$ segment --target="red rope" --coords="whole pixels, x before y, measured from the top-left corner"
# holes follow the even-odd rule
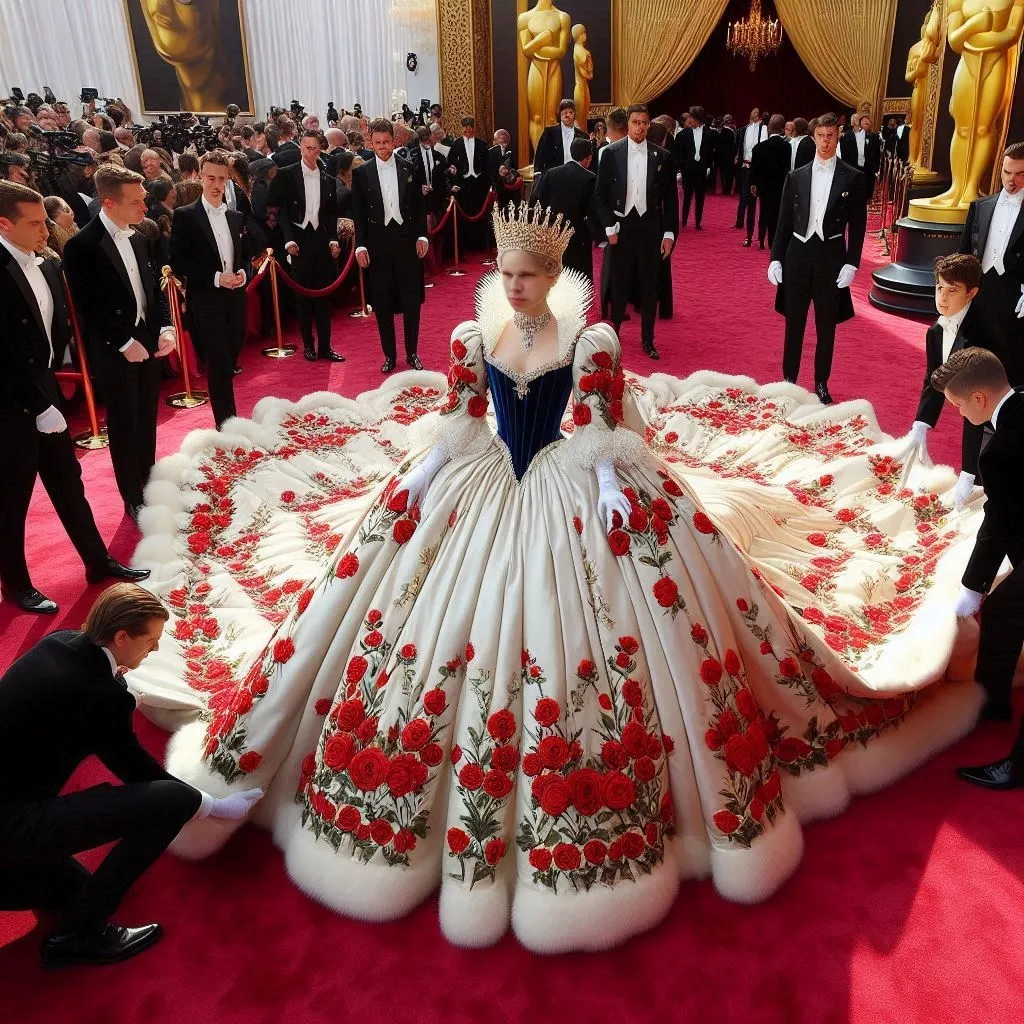
[[[266,272],[269,268],[269,257],[264,257],[250,281],[245,287],[246,293],[252,291],[258,287],[266,275]]]
[[[433,235],[437,235],[446,225],[452,214],[453,208],[455,204],[455,197],[452,197],[442,218],[434,228],[428,230],[428,234]]]
[[[347,261],[339,276],[328,286],[318,289],[308,289],[294,281],[285,271],[279,260],[277,264],[279,277],[293,290],[306,297],[317,298],[328,295],[338,288],[349,272],[355,261],[355,248],[353,247],[349,254]]]
[[[481,220],[486,214],[495,198],[495,193],[492,188],[488,193],[487,197],[479,213],[475,215],[470,215],[464,211],[460,204],[459,211],[462,219],[471,222],[476,222]]]

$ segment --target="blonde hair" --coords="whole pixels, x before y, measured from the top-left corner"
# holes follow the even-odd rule
[[[106,163],[98,168],[93,176],[93,180],[97,195],[101,200],[108,199],[116,200],[120,198],[123,186],[134,184],[142,184],[145,180],[143,176],[122,166],[112,163]]]

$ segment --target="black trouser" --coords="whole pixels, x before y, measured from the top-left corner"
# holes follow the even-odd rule
[[[733,186],[734,176],[734,166],[732,153],[718,158],[718,167],[720,175],[722,187],[722,194],[727,195],[731,194]]]
[[[61,930],[71,931],[105,922],[114,912],[129,888],[156,860],[198,809],[202,798],[197,790],[175,779],[118,786],[102,785],[82,792],[41,800],[0,804],[0,908],[13,910],[44,907],[63,911]],[[74,854],[117,840],[117,844],[92,875],[71,860]]]
[[[612,321],[612,306],[611,295],[612,287],[611,283],[612,257],[610,253],[613,248],[609,243],[602,249],[602,262],[600,284],[599,283],[602,318],[608,321]]]
[[[137,506],[143,504],[143,491],[156,458],[157,416],[161,378],[162,362],[153,356],[141,362],[129,362],[121,352],[104,350],[97,360],[97,370],[102,379],[107,409],[107,427],[111,460],[118,489],[123,500],[128,505]]]
[[[107,557],[107,549],[98,531],[84,491],[81,468],[69,433],[41,434],[35,428],[35,416],[22,414],[0,414],[0,432],[9,446],[3,483],[0,487],[0,585],[5,593],[12,594],[29,589],[31,582],[25,558],[26,522],[35,480],[38,475],[64,528],[87,568],[103,566]]]
[[[189,296],[194,336],[199,337],[206,356],[208,386],[213,415],[218,428],[229,418],[236,414],[235,398],[233,388],[233,370],[244,343],[247,318],[247,300],[244,288],[197,291]]]
[[[823,241],[813,234],[806,243],[794,238],[790,240],[783,266],[783,278],[785,313],[785,336],[783,360],[783,376],[795,380],[799,372],[806,321],[810,303],[814,303],[817,342],[815,354],[814,374],[816,383],[826,383],[831,373],[839,294],[836,281],[846,256],[843,238]]]
[[[638,216],[635,210],[620,220],[619,240],[615,245],[609,244],[604,251],[606,260],[611,259],[610,273],[612,320],[616,333],[620,330],[634,281],[638,284],[641,310],[641,337],[644,345],[653,345],[657,302],[657,292],[661,258],[661,242],[663,234],[655,218],[650,212],[643,217]]]
[[[1011,572],[988,596],[982,605],[980,620],[981,629],[975,678],[985,689],[992,704],[1004,708],[1009,708],[1012,681],[1024,641],[1024,566],[1019,564]]]
[[[291,274],[299,284],[308,289],[319,289],[330,285],[337,275],[335,264],[330,252],[330,239],[323,225],[314,230],[311,224],[302,229],[293,225],[293,237],[300,251],[292,257]],[[301,334],[304,346],[309,351],[316,347],[320,355],[326,355],[331,349],[331,305],[329,296],[314,298],[298,295],[297,302]],[[313,327],[315,319],[317,346],[314,345]]]
[[[736,218],[736,227],[746,226],[746,238],[751,239],[753,235],[755,219],[756,198],[750,194],[749,182],[750,170],[749,166],[740,165],[737,173],[739,196]]]
[[[761,193],[758,198],[758,234],[759,244],[763,245],[766,239],[769,246],[772,244],[778,222],[781,202],[781,193],[773,194],[767,194]]]
[[[683,173],[683,195],[682,222],[683,226],[687,225],[691,204],[695,200],[694,220],[697,227],[701,226],[707,182],[706,168],[704,164],[699,163],[685,169]]]
[[[1024,385],[1024,320],[1018,319],[1015,310],[1016,305],[1020,298],[1022,281],[1007,273],[1001,275],[992,267],[983,276],[981,288],[973,303],[980,306],[988,327],[997,340],[1001,351],[997,353],[1003,363],[1010,384],[1015,387]]]
[[[371,226],[372,234],[368,244],[370,263],[368,270],[369,297],[374,309],[383,352],[388,359],[396,359],[397,347],[394,317],[400,311],[403,317],[404,343],[407,358],[417,353],[420,310],[423,299],[423,266],[415,251],[416,240],[403,234],[401,226],[393,221],[387,226]]]
[[[563,258],[563,268],[575,270],[583,275],[589,280],[593,281],[593,264],[592,245],[589,234],[584,227],[578,241],[576,235],[571,239],[565,251]]]

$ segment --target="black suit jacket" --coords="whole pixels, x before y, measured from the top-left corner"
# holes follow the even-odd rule
[[[994,434],[979,459],[979,463],[987,500],[984,507],[984,518],[976,538],[975,546],[962,580],[963,586],[979,593],[988,593],[1005,556],[1016,567],[1024,557],[1024,515],[1020,512],[1024,506],[1024,475],[1020,470],[1024,462],[1024,394],[1015,393],[1006,400],[998,414]]]
[[[971,254],[981,260],[984,254],[989,232],[999,195],[997,194],[976,200],[970,204],[960,241],[959,249],[961,253]],[[1010,234],[1004,257],[1004,271],[1024,285],[1024,204],[1023,202]]]
[[[676,162],[677,167],[685,177],[691,178],[695,175],[707,175],[712,171],[717,142],[716,133],[707,125],[703,125],[699,158],[696,150],[694,130],[690,128],[683,128],[670,143]]]
[[[104,651],[78,631],[58,631],[45,637],[9,667],[0,680],[0,803],[56,798],[82,760],[94,754],[124,783],[135,783],[174,779],[140,745],[131,726],[136,700],[114,676]]]
[[[301,161],[301,151],[299,146],[294,140],[289,140],[284,143],[280,144],[278,148],[270,157],[274,162],[281,169],[291,166]]]
[[[667,151],[648,142],[647,183],[647,219],[653,214],[660,233],[670,232],[676,237],[679,229],[679,198],[672,157]],[[601,158],[598,171],[595,198],[595,206],[602,228],[612,227],[625,216],[629,139],[625,138],[609,145]]]
[[[447,158],[449,167],[455,169],[455,174],[450,176],[456,184],[462,179],[466,178],[470,171],[467,151],[464,137],[460,137],[451,144]],[[488,147],[485,141],[478,137],[474,137],[474,144],[473,169],[486,182],[488,173],[487,162]]]
[[[562,125],[559,123],[545,128],[538,142],[534,159],[534,173],[535,177],[550,168],[564,164],[564,148],[562,138]],[[574,138],[588,138],[587,134],[580,129],[578,125],[574,125]]]
[[[769,204],[780,202],[786,178],[789,173],[792,156],[792,145],[781,135],[774,135],[754,147],[750,169],[749,186],[757,188],[759,197]]]
[[[594,243],[605,240],[605,233],[597,217],[595,205],[596,174],[572,160],[567,164],[551,168],[541,179],[533,194],[533,199],[541,205],[563,215],[563,219],[573,227],[574,233],[567,246],[565,257],[565,264],[578,267],[592,259],[591,247]]]
[[[189,294],[217,291],[214,281],[215,276],[223,267],[210,219],[201,198],[192,203],[175,209],[170,240],[170,263],[176,277],[185,280]],[[226,219],[233,246],[233,272],[244,271],[249,281],[251,254],[249,250],[250,240],[245,217],[240,211],[227,210],[223,215]],[[226,289],[223,294],[233,294],[232,289]]]
[[[509,146],[503,153],[500,145],[493,145],[488,151],[488,175],[491,186],[500,195],[507,190],[506,183],[509,179],[500,175],[500,170],[503,166],[516,176],[517,188],[521,181],[518,177],[518,166],[514,150]]]
[[[746,124],[735,128],[735,147],[734,151],[737,167],[742,166],[743,160],[743,153],[745,133],[750,124]],[[759,131],[755,142],[755,146],[762,141],[766,141],[768,137],[768,129],[763,123],[759,123]]]
[[[726,126],[724,126],[715,133],[715,152],[717,161],[720,163],[727,160],[731,163],[735,154],[736,144],[736,129]]]
[[[305,218],[306,210],[306,199],[302,166],[301,162],[285,167],[279,171],[271,183],[268,199],[268,207],[278,207],[277,223],[285,243],[297,240],[296,235]],[[318,233],[326,235],[328,241],[337,241],[337,196],[336,181],[320,169],[320,202],[318,214]]]
[[[155,265],[148,242],[142,234],[135,232],[130,239],[136,258],[146,299],[146,319],[136,327],[136,299],[124,264],[102,218],[98,216],[69,240],[64,247],[64,271],[90,354],[107,353],[119,356],[119,349],[134,337],[152,353],[156,351],[160,330],[170,324],[166,295],[159,286],[161,268]]]
[[[418,145],[409,147],[407,159],[412,168],[414,178],[421,191],[425,185],[430,185],[432,191],[424,196],[425,209],[428,214],[435,215],[442,213],[448,201],[449,195],[450,181],[447,173],[448,161],[436,148],[431,148],[432,170],[428,182],[423,152],[424,147]]]
[[[945,399],[943,394],[931,387],[931,375],[943,362],[942,354],[943,328],[937,323],[929,328],[926,337],[926,369],[922,391],[915,419],[926,423],[933,427],[937,424]],[[949,355],[969,346],[982,347],[999,354],[997,344],[985,325],[984,317],[977,304],[973,303],[962,321]],[[978,459],[984,434],[984,427],[972,425],[965,417],[963,425],[961,469],[977,475]]]
[[[385,211],[376,159],[358,166],[353,174],[352,185],[353,215],[356,247],[365,246],[372,257],[376,247],[384,243]],[[424,197],[409,162],[397,155],[393,155],[396,166],[401,217],[400,235],[414,242],[417,238],[427,237],[427,230]]]
[[[809,135],[800,136],[797,145],[795,165],[793,167],[794,170],[812,162],[814,158],[816,149],[813,138]]]
[[[51,293],[53,304],[51,327],[53,359],[36,297],[19,264],[4,246],[0,246],[0,422],[18,422],[35,430],[35,417],[58,402],[58,390],[52,368],[60,362],[71,336],[69,319],[58,261],[48,259],[39,265]]]
[[[855,132],[849,131],[841,137],[838,149],[840,158],[854,167],[862,170],[867,176],[873,176],[877,174],[881,159],[881,140],[879,134],[871,131],[865,133],[865,161],[863,169],[858,167],[858,153]]]

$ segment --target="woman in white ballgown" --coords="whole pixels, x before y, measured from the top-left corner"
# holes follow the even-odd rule
[[[352,401],[320,392],[295,403],[266,398],[250,420],[194,434],[153,472],[137,558],[173,611],[166,642],[133,676],[147,714],[176,731],[167,752],[170,771],[212,793],[264,786],[254,818],[271,829],[297,885],[344,914],[378,921],[402,916],[440,886],[441,926],[451,942],[473,946],[496,942],[511,925],[521,942],[538,952],[607,947],[655,924],[674,903],[681,879],[711,876],[724,898],[764,900],[795,870],[802,852],[801,822],[842,811],[851,795],[881,787],[970,730],[980,705],[979,689],[947,670],[958,638],[951,607],[977,511],[953,518],[949,469],[905,471],[865,402],[825,408],[797,387],[719,376],[625,378],[615,333],[606,325],[586,326],[590,284],[559,268],[569,230],[523,208],[495,218],[500,269],[479,285],[476,319],[454,329],[450,375],[406,373]],[[231,824],[189,825],[176,844],[184,856],[204,856],[228,840]]]

